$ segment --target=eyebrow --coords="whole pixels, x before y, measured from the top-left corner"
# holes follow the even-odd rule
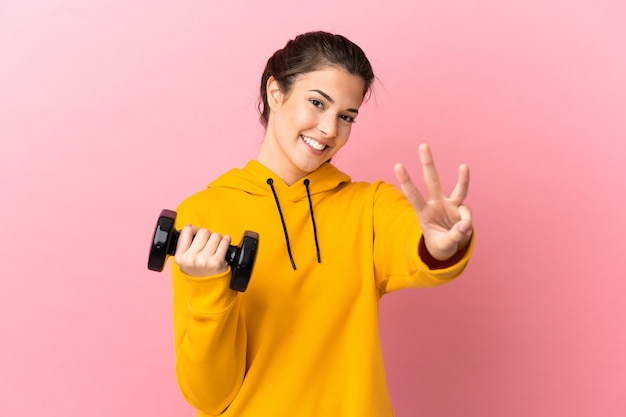
[[[321,95],[332,104],[336,103],[335,102],[328,94],[321,90],[317,89],[313,89],[308,91],[315,92],[316,92]],[[352,113],[358,114],[358,109],[349,108],[345,110]]]

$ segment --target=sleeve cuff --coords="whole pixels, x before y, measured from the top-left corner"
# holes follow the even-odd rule
[[[192,277],[183,273],[183,275],[190,285],[189,311],[194,316],[208,316],[224,312],[230,308],[237,295],[235,291],[230,288],[231,271],[229,267],[227,271],[221,274],[209,277]]]
[[[420,238],[418,249],[418,253],[422,261],[430,270],[434,270],[445,269],[453,266],[462,261],[466,256],[473,242],[473,233],[471,239],[466,247],[460,250],[450,258],[446,260],[439,260],[435,258],[430,254],[425,245],[425,241],[423,235]]]

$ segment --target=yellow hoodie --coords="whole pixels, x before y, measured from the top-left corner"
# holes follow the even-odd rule
[[[355,182],[328,162],[290,187],[259,162],[251,161],[242,169],[234,169],[224,174],[205,189],[187,199],[178,207],[177,229],[189,224],[232,236],[234,245],[245,230],[259,232],[259,247],[255,267],[247,291],[240,293],[229,289],[230,271],[218,276],[198,278],[187,276],[172,261],[173,305],[177,379],[184,398],[198,410],[197,416],[276,417],[391,417],[393,413],[387,389],[378,325],[378,303],[382,295],[396,289],[442,284],[459,275],[466,265],[471,249],[452,267],[430,270],[417,253],[421,232],[415,212],[401,193],[391,184]]]

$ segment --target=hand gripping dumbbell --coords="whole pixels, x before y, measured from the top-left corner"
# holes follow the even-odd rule
[[[226,256],[226,262],[231,267],[232,275],[230,286],[231,289],[242,292],[246,290],[251,276],[257,252],[259,236],[256,232],[245,231],[239,246],[229,246]],[[174,226],[177,213],[171,210],[162,210],[155,229],[148,262],[148,269],[155,271],[161,272],[164,268],[166,260],[169,255],[175,255],[177,243],[180,233]]]

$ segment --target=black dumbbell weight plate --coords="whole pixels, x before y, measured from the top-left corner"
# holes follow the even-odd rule
[[[167,209],[162,211],[158,219],[153,236],[148,263],[148,269],[159,272],[163,271],[165,264],[168,255],[173,255],[175,251],[178,234],[174,227],[176,216],[176,212]]]

